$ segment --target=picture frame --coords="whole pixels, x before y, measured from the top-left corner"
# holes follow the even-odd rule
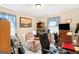
[[[20,27],[25,27],[23,28],[32,27],[32,19],[31,18],[21,17],[20,18]]]

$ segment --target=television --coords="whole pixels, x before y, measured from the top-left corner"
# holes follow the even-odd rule
[[[59,30],[70,30],[70,24],[69,23],[65,23],[63,24],[59,24]]]

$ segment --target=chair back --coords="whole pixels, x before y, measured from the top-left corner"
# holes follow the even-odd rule
[[[41,32],[39,36],[42,49],[49,49],[50,45],[50,42],[49,42],[47,33],[43,32],[42,34]]]

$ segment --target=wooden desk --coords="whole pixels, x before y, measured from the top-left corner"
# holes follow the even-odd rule
[[[72,39],[74,47],[75,50],[78,55],[79,53],[79,39],[78,38],[79,34],[74,34],[76,35],[72,35]]]
[[[79,46],[74,46],[74,48],[77,54],[79,54]]]
[[[78,51],[79,51],[79,47],[74,46],[75,50]]]

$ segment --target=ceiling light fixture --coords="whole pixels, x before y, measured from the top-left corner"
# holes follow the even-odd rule
[[[35,4],[34,7],[37,8],[42,8],[44,6],[41,4]]]
[[[39,4],[35,4],[35,7],[41,7],[43,5]]]

